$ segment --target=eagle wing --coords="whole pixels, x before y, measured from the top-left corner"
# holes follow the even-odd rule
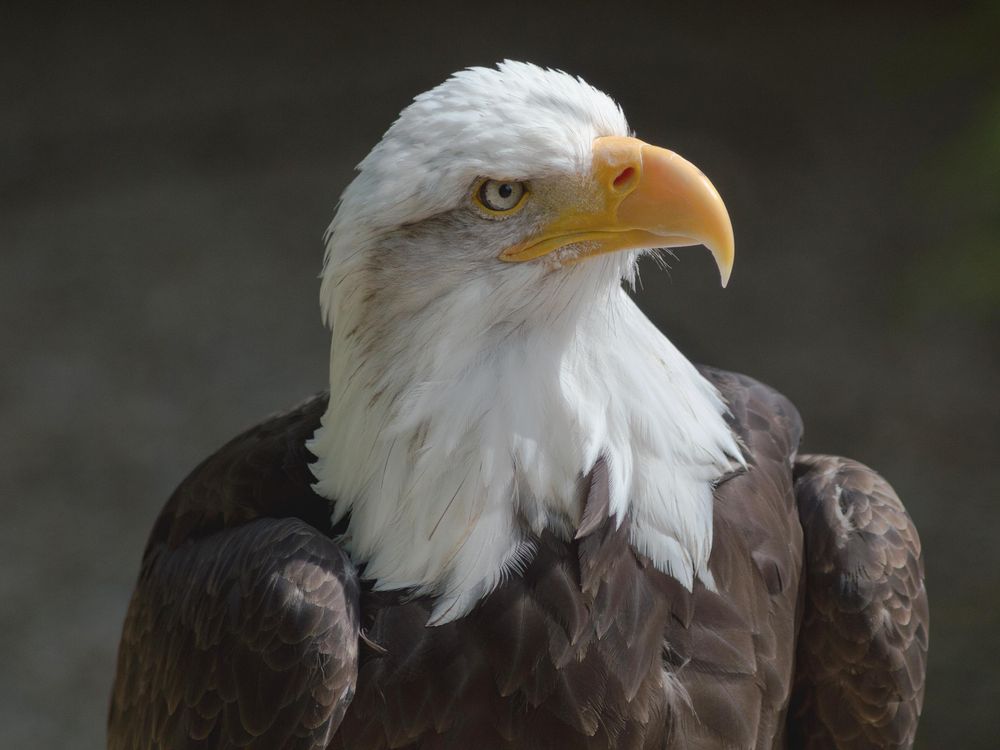
[[[316,424],[319,400],[244,433],[202,464],[176,491],[154,527],[124,625],[109,718],[108,744],[112,750],[141,748],[325,748],[352,698],[357,676],[359,593],[355,570],[328,532],[293,514],[328,524],[329,508],[312,492],[302,445]]]
[[[919,538],[914,525],[892,488],[877,473],[852,460],[827,456],[800,456],[795,463],[796,495],[805,541],[805,601],[797,654],[797,665],[789,717],[789,737],[793,746],[814,750],[822,748],[908,748],[912,745],[923,700],[928,642],[928,611]]]
[[[928,640],[928,613],[919,538],[911,520],[891,487],[877,473],[849,459],[796,454],[802,425],[793,406],[780,395],[744,376],[701,368],[729,403],[733,428],[745,447],[750,469],[722,482],[717,491],[712,568],[724,597],[695,587],[692,622],[669,633],[668,642],[682,644],[689,633],[691,644],[680,652],[678,676],[688,691],[693,714],[700,720],[689,726],[687,740],[708,732],[708,746],[753,746],[770,737],[807,750],[911,747],[922,703]],[[714,613],[728,611],[730,624],[721,628]]]

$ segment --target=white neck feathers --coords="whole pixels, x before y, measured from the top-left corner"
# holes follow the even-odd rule
[[[717,392],[616,285],[592,305],[545,325],[494,326],[484,320],[481,301],[474,293],[448,300],[447,326],[431,309],[382,346],[352,336],[350,323],[335,326],[329,407],[309,449],[316,455],[317,491],[335,501],[335,519],[351,513],[344,544],[379,590],[411,588],[438,598],[431,622],[442,623],[462,615],[508,575],[517,574],[534,552],[532,537],[547,528],[570,539],[580,519],[582,482],[600,455],[606,458],[611,479],[610,513],[620,521],[628,516],[634,548],[690,589],[696,577],[712,586],[708,565],[712,542],[713,484],[739,460],[740,450],[724,420],[725,406]]]

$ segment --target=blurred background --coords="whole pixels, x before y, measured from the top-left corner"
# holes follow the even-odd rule
[[[930,673],[919,747],[996,748],[1000,695],[1000,395],[1000,15],[994,2],[939,9],[908,3],[835,9],[694,4],[547,5],[503,3],[403,3],[185,7],[175,3],[133,4],[126,9],[6,7],[0,12],[0,490],[0,747],[100,748],[117,641],[147,532],[171,488],[201,459],[238,431],[326,386],[327,339],[317,305],[322,234],[352,170],[410,98],[462,67],[515,57],[575,72],[619,99],[639,137],[677,150],[705,170],[725,198],[736,229],[738,255],[731,288],[721,290],[708,252],[681,251],[668,273],[644,266],[639,304],[693,359],[752,374],[790,395],[805,416],[807,450],[846,454],[878,468],[899,490],[923,537],[932,610]]]

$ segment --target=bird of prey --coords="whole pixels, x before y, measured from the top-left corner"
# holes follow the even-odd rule
[[[124,626],[109,717],[109,748],[396,749],[906,748],[912,744],[922,704],[929,616],[917,532],[893,490],[877,473],[847,458],[798,454],[801,418],[787,398],[749,377],[694,365],[644,316],[625,291],[641,255],[701,243],[713,253],[725,285],[735,257],[732,224],[716,189],[691,162],[632,136],[619,105],[577,77],[522,62],[461,71],[411,102],[359,166],[328,231],[320,303],[332,333],[329,390],[241,434],[202,462],[173,493],[152,529]]]

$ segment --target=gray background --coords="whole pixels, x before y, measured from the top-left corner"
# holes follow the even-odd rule
[[[905,499],[924,539],[933,616],[931,664],[921,747],[996,747],[1000,573],[998,482],[1000,334],[1000,64],[998,15],[988,4],[941,12],[901,3],[860,11],[761,9],[696,4],[562,7],[490,2],[351,5],[187,8],[173,4],[119,11],[89,7],[0,11],[0,456],[0,747],[100,747],[118,633],[148,528],[169,491],[195,463],[239,430],[323,387],[327,353],[317,305],[322,233],[352,169],[410,98],[460,67],[511,57],[557,66],[584,76],[620,100],[639,136],[682,152],[711,176],[725,198],[736,228],[738,254],[732,285],[722,292],[707,252],[682,251],[668,274],[646,266],[639,302],[692,358],[756,375],[792,396],[806,418],[806,448],[850,455],[881,469]]]

